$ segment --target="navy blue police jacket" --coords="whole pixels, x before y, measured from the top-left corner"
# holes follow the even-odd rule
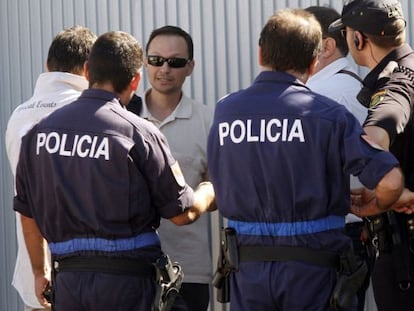
[[[250,87],[226,96],[217,103],[213,122],[208,141],[208,164],[216,195],[216,200],[220,213],[228,219],[228,226],[237,229],[239,245],[276,245],[309,247],[319,249],[341,251],[349,246],[351,240],[343,234],[344,216],[350,211],[350,174],[357,176],[364,185],[372,189],[386,173],[399,163],[390,153],[373,148],[363,137],[364,133],[357,120],[345,107],[321,95],[315,94],[291,75],[279,72],[265,71],[260,73]]]
[[[154,249],[154,253],[159,253],[160,243],[156,230],[160,222],[160,217],[170,218],[179,214],[187,207],[193,204],[193,192],[180,175],[165,138],[155,126],[125,109],[113,93],[94,89],[89,89],[84,91],[78,100],[54,112],[31,129],[23,139],[16,177],[16,186],[17,194],[14,199],[14,209],[25,216],[34,218],[42,234],[48,242],[51,251],[56,258],[82,254],[89,254],[140,257],[143,250]]]

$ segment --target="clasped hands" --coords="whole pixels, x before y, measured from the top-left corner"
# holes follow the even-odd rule
[[[364,188],[357,188],[351,190],[351,212],[359,217],[363,217],[376,215],[381,213],[385,211],[379,208],[376,203],[375,191]],[[414,192],[410,191],[409,189],[405,188],[397,201],[391,206],[389,210],[393,210],[399,213],[412,214],[414,213]]]

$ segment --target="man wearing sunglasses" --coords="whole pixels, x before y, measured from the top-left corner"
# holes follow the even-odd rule
[[[139,85],[144,53],[136,39],[126,32],[111,31],[101,35],[94,44],[84,68],[90,87],[75,101],[57,110],[34,126],[23,139],[16,175],[16,195],[13,208],[21,214],[23,232],[35,276],[36,295],[41,305],[46,303],[43,291],[48,283],[46,276],[43,237],[47,241],[53,259],[52,288],[51,300],[53,309],[63,311],[83,310],[94,311],[102,310],[147,311],[162,298],[166,305],[173,294],[160,296],[156,292],[154,262],[158,262],[161,270],[165,265],[157,230],[161,216],[180,226],[196,221],[202,213],[215,209],[212,183],[203,183],[194,190],[186,184],[178,164],[172,156],[164,135],[153,125],[125,109]],[[167,282],[162,282],[163,287],[174,292]],[[178,283],[168,268],[170,278]]]
[[[166,137],[174,156],[178,161],[186,180],[190,186],[195,186],[208,179],[206,153],[207,137],[211,123],[213,111],[206,105],[199,104],[184,94],[182,88],[186,78],[192,74],[195,63],[193,57],[193,42],[191,36],[181,28],[168,25],[154,30],[148,39],[144,64],[151,87],[144,94],[141,116],[156,125]],[[159,231],[163,250],[182,265],[185,276],[184,282],[180,292],[181,298],[176,300],[175,310],[205,311],[208,307],[209,301],[209,284],[211,279],[212,269],[208,234],[209,230],[207,215],[203,215],[196,223],[178,228],[167,221],[162,221]]]

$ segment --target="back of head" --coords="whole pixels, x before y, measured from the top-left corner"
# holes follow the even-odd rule
[[[89,67],[89,85],[92,86],[95,84],[111,83],[116,93],[120,93],[126,89],[133,78],[137,74],[141,71],[143,60],[143,51],[137,40],[131,35],[125,32],[119,31],[110,31],[99,36],[92,48],[88,61]]]
[[[293,70],[304,74],[310,67],[313,61],[319,54],[321,50],[322,31],[319,23],[312,14],[301,9],[285,9],[277,11],[271,16],[262,30],[260,36],[259,43],[263,65],[271,68],[276,71],[282,71]]]
[[[384,48],[388,48],[398,46],[405,42],[405,30],[406,22],[404,18],[401,3],[397,0],[354,0],[347,3],[343,8],[341,18],[332,23],[329,28],[330,32],[347,27],[349,27],[360,32],[370,39],[375,44]]]
[[[179,27],[175,26],[167,25],[156,29],[152,31],[146,45],[146,54],[148,54],[148,50],[151,42],[155,37],[162,35],[166,35],[177,36],[181,37],[186,41],[188,50],[188,59],[191,60],[193,59],[194,50],[192,37],[185,31]]]
[[[337,48],[338,48],[343,56],[347,55],[349,51],[346,39],[341,33],[340,29],[329,33],[328,29],[331,23],[340,18],[340,14],[334,9],[329,7],[319,6],[312,6],[305,9],[307,11],[313,14],[321,25],[323,38],[328,38],[326,37],[332,38],[335,40]]]
[[[68,28],[61,31],[55,36],[49,48],[47,60],[47,66],[49,71],[54,71],[67,72],[81,75],[83,72],[83,68],[84,64],[87,60],[92,47],[96,39],[96,35],[92,31],[85,27],[79,26],[73,26],[75,27]]]

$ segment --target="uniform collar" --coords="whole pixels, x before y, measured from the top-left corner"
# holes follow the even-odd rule
[[[113,102],[118,104],[122,107],[123,107],[119,101],[117,94],[105,90],[93,88],[89,89],[87,89],[83,91],[81,97],[87,97],[96,99],[107,102]]]
[[[300,86],[307,88],[309,88],[294,76],[284,72],[266,70],[259,73],[255,80],[255,83],[268,82],[274,82],[285,83],[293,85]]]
[[[146,98],[151,89],[148,89],[145,93],[142,99],[143,105],[142,109],[141,116],[142,117],[157,124],[157,125],[161,126],[172,121],[176,119],[190,119],[192,115],[192,100],[183,93],[180,101],[174,110],[167,118],[162,121],[155,119],[151,114],[149,110],[146,102]]]
[[[397,61],[405,57],[413,52],[412,48],[407,44],[405,44],[400,47],[397,48],[392,51],[387,55],[378,63],[376,67],[371,70],[365,78],[363,82],[364,82],[364,86],[368,87],[370,89],[374,88],[378,79],[378,77],[390,61]]]

